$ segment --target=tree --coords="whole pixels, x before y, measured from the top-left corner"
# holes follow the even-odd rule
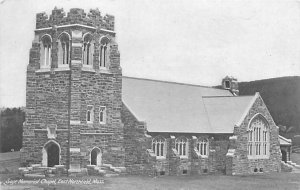
[[[14,108],[12,109],[8,108],[3,111],[1,111],[0,118],[0,138],[1,136],[0,143],[0,151],[3,152],[8,152],[12,150],[17,151],[21,149],[22,145],[23,121],[24,123],[25,119],[25,112],[19,108]]]

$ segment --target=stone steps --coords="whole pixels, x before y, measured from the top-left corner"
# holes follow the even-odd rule
[[[287,161],[287,163],[286,164],[290,166],[291,168],[292,166],[292,173],[300,173],[300,165],[297,164],[291,161]]]
[[[103,164],[102,166],[88,165],[87,168],[70,169],[67,171],[64,165],[57,165],[54,167],[44,167],[39,164],[35,164],[33,165],[29,167],[23,167],[19,168],[19,174],[22,176],[30,178],[40,178],[47,177],[60,176],[64,176],[68,174],[69,176],[78,177],[82,177],[87,175],[108,177],[112,177],[121,175],[125,174],[127,168],[123,167],[114,167],[110,164]]]
[[[112,177],[121,175],[125,173],[126,169],[125,167],[114,167],[110,164],[104,164],[100,166],[89,165],[87,166],[89,175],[98,175],[106,177]]]
[[[65,166],[61,165],[57,165],[54,167],[44,167],[39,164],[34,164],[29,167],[20,167],[19,169],[19,173],[20,175],[25,177],[26,176],[30,178],[34,177],[38,177],[37,178],[45,176],[46,177],[50,177],[54,175],[57,176],[67,175],[67,170],[66,172]]]
[[[281,171],[284,172],[292,172],[293,168],[293,166],[289,165],[291,164],[286,163],[283,161],[281,161]]]
[[[287,165],[288,164],[296,168],[300,169],[300,165],[297,164],[291,161],[287,161]]]

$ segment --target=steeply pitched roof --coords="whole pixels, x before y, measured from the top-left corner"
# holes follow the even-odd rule
[[[235,97],[227,90],[217,89],[210,87],[169,82],[160,81],[145,79],[140,79],[127,77],[123,77],[122,92],[122,98],[124,103],[140,121],[145,121],[149,132],[206,133],[233,133],[233,128],[242,116],[253,96],[244,96]]]
[[[254,96],[234,96],[230,97],[203,97],[203,100],[209,122],[211,127],[214,131],[216,133],[232,133],[234,125],[242,118],[243,114],[247,109],[247,108]]]

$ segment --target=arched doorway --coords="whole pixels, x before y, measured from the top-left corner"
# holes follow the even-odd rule
[[[286,164],[287,160],[287,154],[285,150],[281,150],[282,156],[282,162],[283,160]]]
[[[90,156],[90,161],[91,163],[89,164],[93,165],[100,166],[102,161],[102,154],[100,149],[96,147],[92,149]]]
[[[60,159],[60,147],[58,143],[54,141],[50,141],[45,144],[45,145],[42,152],[43,153],[43,157],[42,164],[43,166],[52,167],[56,165],[59,165]]]

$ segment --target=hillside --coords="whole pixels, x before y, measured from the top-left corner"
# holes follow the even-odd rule
[[[276,78],[246,82],[240,82],[239,85],[240,95],[252,95],[256,92],[260,93],[272,116],[276,124],[286,126],[289,132],[300,132],[300,79],[299,75],[294,77],[286,77]]]

